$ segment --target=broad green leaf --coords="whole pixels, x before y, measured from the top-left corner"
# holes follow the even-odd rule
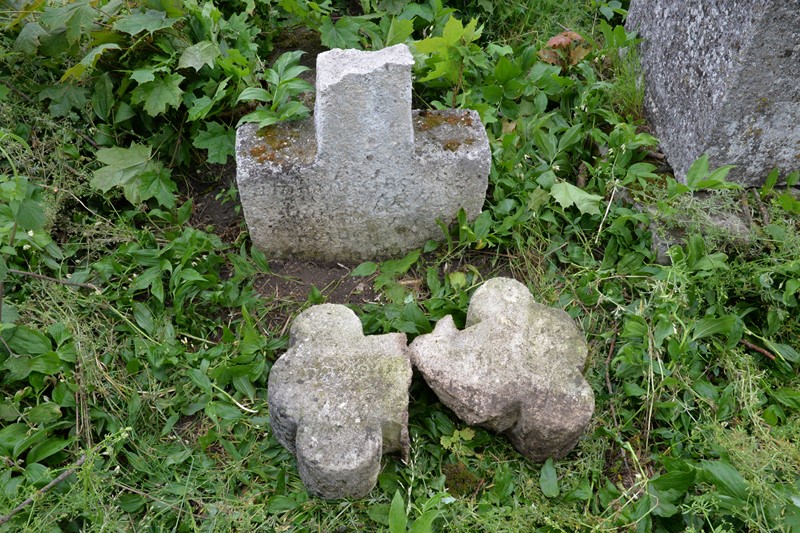
[[[72,439],[64,439],[50,438],[38,444],[31,448],[26,457],[26,461],[28,464],[37,463],[49,457],[62,450],[72,443]]]
[[[162,77],[158,77],[153,81],[140,85],[131,92],[131,102],[135,104],[144,103],[144,109],[152,118],[166,112],[167,108],[172,107],[178,108],[181,103],[181,97],[184,91],[180,87],[180,83],[186,78],[177,74],[168,74]]]
[[[542,129],[537,129],[533,134],[533,138],[534,142],[541,152],[547,162],[552,162],[558,153],[558,142],[554,134]]]
[[[90,0],[77,0],[60,7],[50,7],[46,8],[39,18],[39,22],[50,29],[66,28],[65,36],[67,44],[71,46],[77,44],[80,40],[85,30],[90,29],[94,24],[97,13]]]
[[[557,475],[555,468],[554,463],[552,458],[548,458],[542,467],[540,474],[540,485],[542,492],[546,497],[551,498],[557,497],[560,493]]]
[[[134,318],[138,326],[146,333],[152,335],[155,328],[153,314],[148,306],[144,302],[135,301],[132,305]]]
[[[202,96],[202,97],[195,99],[188,110],[188,120],[191,122],[204,119],[209,114],[213,107],[215,102],[207,96]]]
[[[433,533],[433,523],[440,514],[440,512],[436,510],[427,510],[413,522],[410,529],[410,533]]]
[[[44,334],[36,330],[23,326],[17,326],[11,335],[11,337],[6,339],[6,343],[13,353],[20,355],[37,355],[49,352],[53,349],[52,344],[48,337]]]
[[[771,393],[772,397],[780,403],[792,409],[800,410],[800,391],[784,387],[778,389]]]
[[[413,33],[414,29],[413,22],[412,20],[402,20],[397,18],[393,18],[387,35],[385,44],[387,47],[405,42]]]
[[[407,527],[407,517],[404,500],[399,490],[397,490],[393,497],[389,513],[389,529],[390,533],[406,533]]]
[[[701,157],[694,161],[687,172],[686,179],[686,184],[690,189],[694,190],[699,182],[708,174],[709,166],[708,155],[704,153]]]
[[[305,52],[298,50],[283,53],[273,64],[271,70],[281,79],[291,78],[304,71],[309,70],[307,67],[298,67],[303,70],[297,71],[291,67],[296,67],[301,57]]]
[[[566,182],[558,182],[552,186],[550,193],[557,202],[565,209],[573,205],[577,207],[582,214],[600,214],[599,205],[603,197],[588,193],[578,187]]]
[[[154,198],[158,201],[159,205],[168,209],[172,209],[175,204],[175,198],[174,194],[177,188],[174,182],[171,178],[170,170],[163,168],[148,170],[141,174],[138,181],[138,201],[145,201]],[[130,197],[128,201],[132,201]]]
[[[296,500],[288,496],[281,495],[277,495],[270,498],[267,509],[270,514],[276,514],[295,509],[300,505]]]
[[[494,76],[498,83],[504,85],[521,74],[521,69],[517,63],[510,61],[507,57],[503,56],[497,61],[494,71]]]
[[[130,78],[137,82],[137,84],[141,85],[155,80],[155,73],[161,71],[161,69],[143,68],[145,69],[137,69],[131,72]]]
[[[147,169],[151,159],[151,147],[132,143],[129,148],[116,147],[100,149],[96,154],[97,159],[106,166],[94,171],[94,175],[90,183],[95,188],[105,192],[116,186],[122,186],[134,179]]]
[[[585,136],[582,123],[577,123],[570,127],[569,129],[562,133],[558,141],[557,151],[561,152],[572,146],[582,140]]]
[[[651,480],[650,483],[660,491],[676,491],[684,494],[694,484],[696,476],[696,470],[692,468],[687,470],[677,470],[663,474]]]
[[[38,202],[30,198],[24,198],[19,203],[15,219],[20,228],[24,230],[38,230],[42,229],[45,221],[45,217],[42,205]]]
[[[210,41],[201,41],[187,48],[181,56],[178,64],[178,68],[193,68],[198,72],[205,64],[213,68],[215,60],[221,53],[218,45]]]
[[[459,44],[460,41],[465,32],[465,29],[461,20],[452,15],[446,23],[443,32],[442,37],[447,45],[452,46]]]
[[[31,56],[35,55],[39,47],[39,38],[49,33],[37,22],[28,22],[23,26],[14,43],[14,51],[20,51]]]
[[[228,156],[235,155],[235,129],[227,127],[215,122],[208,122],[205,130],[200,131],[195,137],[193,141],[193,145],[198,148],[208,150],[208,162],[213,163],[226,164]]]
[[[37,463],[30,463],[27,464],[23,474],[27,482],[32,485],[38,487],[42,487],[51,481],[52,476],[49,469],[44,465]]]
[[[244,89],[237,99],[237,103],[243,101],[254,100],[265,103],[271,103],[274,95],[265,89],[257,87],[249,87]]]
[[[172,27],[179,19],[177,18],[168,18],[165,12],[148,9],[147,11],[135,13],[121,17],[115,22],[114,27],[117,30],[131,35],[135,35],[144,31],[151,33],[163,29]]]
[[[291,120],[297,120],[308,117],[311,111],[302,103],[298,101],[290,101],[280,106],[275,112],[278,114],[278,119],[282,121]]]
[[[59,419],[62,413],[59,406],[53,402],[44,402],[32,408],[25,413],[25,419],[32,424],[45,424]]]
[[[54,117],[67,117],[72,109],[82,109],[86,103],[87,89],[69,84],[62,84],[48,87],[41,91],[38,97],[39,101],[50,100],[49,109],[50,114]]]
[[[4,455],[9,455],[18,442],[22,441],[26,437],[29,428],[27,424],[21,423],[14,423],[8,425],[0,430],[0,452]]]
[[[134,513],[143,507],[145,503],[145,499],[141,496],[137,494],[123,493],[116,500],[117,505],[124,511],[128,513]]]
[[[692,339],[694,341],[711,336],[730,332],[736,321],[736,317],[732,315],[727,315],[723,317],[705,318],[695,323],[693,328]]]
[[[373,521],[385,526],[389,526],[389,520],[390,504],[383,504],[377,503],[371,505],[367,510],[367,514]]]
[[[120,45],[113,43],[105,43],[94,48],[78,63],[69,68],[62,76],[60,80],[61,83],[68,81],[75,81],[81,78],[86,71],[93,69],[97,61],[101,55],[108,50],[120,49]]]
[[[345,16],[333,23],[330,17],[326,16],[323,20],[320,30],[322,44],[328,48],[332,49],[337,48],[343,49],[352,48],[360,48],[360,42],[358,34],[360,27],[358,23],[350,17]]]
[[[701,466],[705,480],[714,485],[722,493],[740,500],[743,504],[747,501],[748,487],[747,483],[741,475],[733,466],[726,462],[722,461],[703,461]]]
[[[350,272],[350,276],[356,277],[360,277],[369,276],[376,272],[378,267],[377,263],[371,262],[365,262],[360,264],[354,269]]]
[[[104,121],[107,121],[114,106],[113,83],[108,73],[105,73],[98,78],[94,85],[92,99],[92,106],[97,117]]]

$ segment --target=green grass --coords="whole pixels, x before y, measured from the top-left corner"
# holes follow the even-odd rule
[[[698,164],[690,188],[658,173],[648,154],[658,141],[641,131],[641,90],[632,37],[605,16],[614,2],[433,2],[361,2],[370,9],[417,15],[410,24],[344,16],[328,3],[315,12],[304,2],[264,3],[243,17],[243,5],[217,4],[224,24],[211,24],[215,15],[184,4],[171,26],[132,35],[113,30],[115,21],[135,21],[127,7],[113,17],[94,9],[78,10],[72,44],[58,38],[64,13],[42,20],[42,5],[15,24],[4,24],[0,49],[0,267],[3,310],[0,334],[0,517],[36,495],[4,528],[10,531],[536,531],[793,531],[800,527],[800,376],[798,292],[800,288],[800,206],[791,193],[766,185],[758,191],[723,190],[725,179]],[[287,320],[326,295],[311,287],[306,301],[260,295],[255,283],[271,269],[266,256],[251,248],[246,231],[220,232],[196,215],[184,181],[192,168],[208,169],[195,179],[215,184],[233,131],[246,110],[236,102],[246,87],[272,88],[260,77],[275,34],[300,24],[321,32],[321,40],[368,48],[396,37],[420,48],[414,93],[423,106],[476,108],[486,124],[494,161],[484,213],[473,223],[461,217],[447,230],[446,241],[400,260],[363,265],[355,272],[382,297],[378,302],[355,307],[368,334],[401,331],[413,339],[449,313],[462,325],[470,296],[483,280],[509,274],[527,283],[537,301],[567,310],[585,332],[590,348],[585,374],[595,393],[597,412],[571,455],[543,465],[526,461],[500,436],[462,424],[415,376],[409,420],[412,448],[408,464],[386,455],[377,487],[361,500],[323,501],[308,497],[293,459],[270,434],[266,388],[270,367],[288,345]],[[548,38],[568,27],[584,33],[592,48],[582,61],[551,66],[538,55]],[[217,39],[239,51],[237,68],[218,57],[201,69],[178,67],[187,46]],[[132,71],[159,67],[185,77],[161,79],[176,99],[142,101]],[[686,241],[670,248],[668,265],[656,264],[650,223],[673,226],[680,213]],[[67,86],[58,81],[97,45],[88,32],[102,24],[121,50],[109,49]],[[709,213],[748,212],[746,242],[708,224]],[[263,117],[293,101],[258,93]],[[36,492],[84,457],[74,472],[43,495]],[[132,161],[137,170],[103,181],[122,161]],[[230,26],[253,32],[251,40],[232,39]],[[449,22],[458,43],[436,40]],[[469,28],[471,16],[484,25],[482,36]],[[686,189],[716,188],[695,196]],[[457,8],[465,23],[449,20]]]

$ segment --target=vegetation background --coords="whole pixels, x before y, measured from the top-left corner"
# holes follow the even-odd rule
[[[683,185],[672,179],[642,116],[634,36],[622,27],[627,3],[618,1],[268,0],[0,0],[0,514],[0,529],[19,531],[506,531],[800,531],[800,357],[798,353],[800,269],[798,175],[773,172],[759,190],[740,190],[701,157]],[[291,456],[270,434],[265,392],[270,366],[286,347],[289,320],[309,304],[346,300],[360,316],[366,332],[426,333],[446,313],[462,325],[471,292],[484,280],[500,273],[524,281],[539,301],[564,309],[580,324],[591,346],[585,372],[594,389],[598,407],[588,432],[568,458],[536,465],[522,459],[502,437],[460,423],[417,378],[412,387],[410,461],[387,455],[377,487],[363,500],[322,501],[308,498]],[[245,120],[268,125],[309,116],[307,68],[315,53],[330,47],[380,48],[405,41],[416,55],[414,95],[418,108],[476,108],[487,127],[494,159],[484,213],[470,224],[461,216],[436,242],[397,260],[349,266],[339,278],[318,286],[288,277],[250,244],[238,210],[232,173],[235,126]],[[746,217],[745,235],[716,230],[712,219],[732,211]]]

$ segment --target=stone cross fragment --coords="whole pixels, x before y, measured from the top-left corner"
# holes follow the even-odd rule
[[[639,48],[645,87],[645,112],[678,179],[685,182],[686,174],[692,162],[706,152],[712,168],[730,164],[737,165],[727,179],[748,186],[760,186],[773,168],[778,167],[786,174],[800,168],[800,0],[706,0],[699,2],[680,0],[632,0],[626,25],[628,30],[637,30],[643,41]]]
[[[491,161],[487,135],[476,112],[468,110],[420,111],[411,110],[411,68],[414,60],[406,45],[398,45],[375,52],[335,49],[317,56],[315,112],[312,120],[277,124],[259,131],[253,123],[238,127],[236,144],[237,182],[244,214],[253,243],[273,258],[289,258],[329,262],[358,261],[399,256],[424,244],[427,240],[444,238],[437,220],[449,223],[462,207],[470,220],[479,215],[485,198]]]
[[[310,494],[327,499],[365,496],[377,482],[382,454],[400,451],[404,458],[408,456],[408,393],[412,372],[405,334],[395,333],[365,337],[359,319],[352,310],[342,305],[324,304],[311,307],[295,318],[290,330],[290,348],[273,365],[268,380],[268,403],[273,433],[278,441],[296,456],[299,473]]]
[[[594,394],[582,373],[588,351],[586,340],[569,315],[562,311],[536,303],[526,286],[512,278],[494,278],[483,284],[473,295],[468,310],[465,330],[459,331],[449,315],[440,320],[432,333],[419,336],[410,345],[413,363],[441,401],[466,423],[485,427],[506,435],[518,452],[534,461],[563,457],[574,447],[590,420],[594,410]]]

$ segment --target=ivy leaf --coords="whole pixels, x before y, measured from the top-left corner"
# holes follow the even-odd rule
[[[115,186],[124,186],[147,170],[151,159],[151,147],[132,143],[130,148],[113,147],[98,150],[96,157],[104,166],[93,172],[93,177],[90,182],[91,186],[105,193]]]
[[[165,113],[168,107],[179,107],[181,100],[181,96],[184,91],[178,86],[186,78],[177,74],[167,74],[167,75],[136,87],[131,93],[131,101],[135,104],[144,103],[144,110],[152,117]]]
[[[95,9],[90,0],[79,0],[62,7],[50,7],[45,10],[38,20],[45,26],[51,29],[66,28],[66,40],[69,45],[74,45],[78,43],[84,31],[90,29],[94,22],[96,15]]]
[[[553,185],[550,192],[554,199],[565,209],[573,205],[577,207],[582,214],[600,214],[599,207],[599,202],[604,198],[601,196],[590,194],[579,188],[566,182],[560,182]]]
[[[358,23],[349,17],[341,17],[334,25],[329,16],[324,18],[320,31],[322,36],[321,40],[323,45],[331,49],[336,48],[359,48],[359,38],[358,34],[360,27]]]
[[[86,95],[87,91],[83,88],[67,84],[62,84],[49,87],[40,92],[38,97],[39,101],[43,101],[47,99],[51,100],[49,107],[50,114],[54,117],[66,117],[73,108],[81,109],[86,103]]]
[[[99,57],[107,50],[120,49],[120,46],[114,43],[106,43],[98,46],[93,49],[78,63],[74,65],[65,72],[60,80],[61,83],[71,80],[77,80],[88,70],[93,69]]]
[[[178,189],[170,176],[170,170],[163,168],[158,168],[151,171],[144,172],[140,177],[138,185],[138,190],[140,201],[145,201],[154,197],[159,202],[160,206],[171,209],[175,206],[175,201],[174,192]]]
[[[199,132],[193,141],[193,145],[198,148],[208,150],[208,162],[213,163],[226,164],[228,156],[233,156],[235,152],[235,130],[214,122],[211,122],[207,124],[207,129]]]
[[[209,41],[202,41],[187,48],[181,56],[178,64],[178,68],[193,68],[198,72],[205,64],[213,68],[215,59],[221,55],[219,45]]]
[[[407,38],[413,34],[414,28],[412,20],[402,20],[397,18],[393,18],[387,35],[385,44],[387,47],[405,42]]]
[[[144,12],[140,12],[125,16],[121,18],[114,24],[114,28],[119,31],[130,34],[132,36],[144,31],[151,33],[163,29],[172,27],[179,19],[177,18],[168,18],[165,12],[148,9]]]
[[[542,467],[540,474],[540,487],[544,495],[548,498],[553,498],[559,495],[560,491],[558,484],[557,474],[555,469],[553,459],[549,457]]]
[[[31,22],[24,25],[17,37],[14,44],[14,51],[20,51],[28,55],[35,55],[39,47],[39,38],[49,33],[37,22]]]

